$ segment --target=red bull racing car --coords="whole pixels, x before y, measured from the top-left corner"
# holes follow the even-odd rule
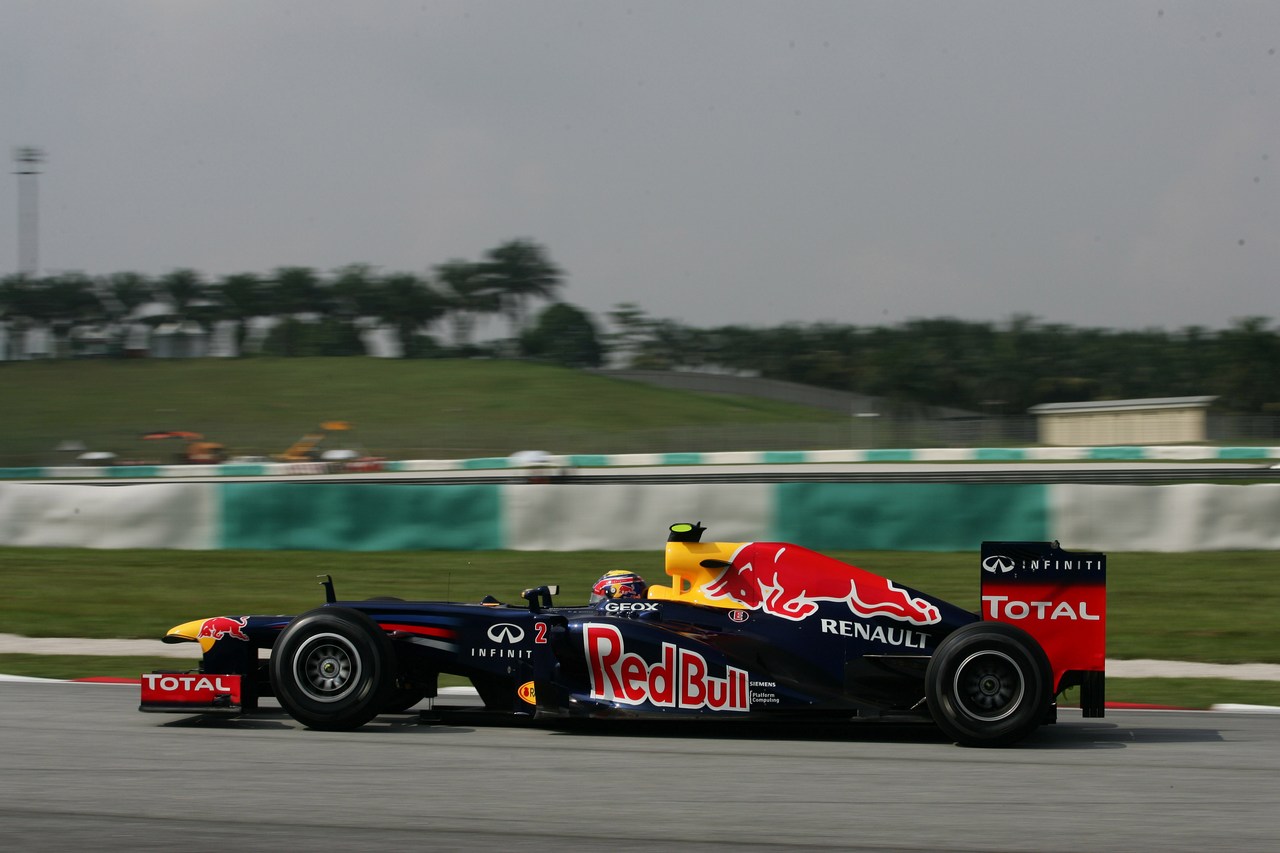
[[[440,673],[469,677],[490,716],[549,721],[583,718],[793,720],[870,718],[931,720],[957,743],[974,746],[1008,746],[1056,717],[1056,696],[1079,685],[1084,716],[1101,717],[1104,708],[1105,554],[1065,552],[1054,542],[984,542],[981,554],[981,612],[977,614],[794,544],[701,542],[701,524],[672,525],[664,559],[670,585],[653,585],[642,598],[606,597],[587,606],[555,607],[553,585],[525,591],[521,605],[390,600],[338,601],[328,578],[324,605],[297,616],[224,616],[192,621],[169,630],[166,642],[199,642],[204,654],[196,672],[156,672],[143,675],[141,711],[242,714],[256,712],[263,697],[273,697],[294,719],[314,729],[352,729],[435,696]]]

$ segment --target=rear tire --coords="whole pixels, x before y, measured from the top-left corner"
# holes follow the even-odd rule
[[[964,626],[946,637],[930,660],[926,676],[926,694],[930,711],[938,726],[958,743],[965,746],[1006,746],[1024,738],[1039,725],[1052,701],[1051,672],[1044,652],[1031,636],[1017,627],[997,622],[978,622]]]
[[[386,707],[395,686],[396,659],[389,638],[373,620],[362,612],[338,607],[321,607],[298,616],[286,627],[273,647],[270,668],[275,695],[283,708],[295,719],[311,728],[329,730],[351,730],[367,723]]]

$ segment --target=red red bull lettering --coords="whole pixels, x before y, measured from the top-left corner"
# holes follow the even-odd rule
[[[651,664],[637,654],[626,652],[621,630],[611,625],[589,623],[584,626],[583,635],[591,682],[591,698],[631,705],[650,704],[660,708],[699,709],[746,712],[751,710],[747,671],[728,666],[723,677],[710,676],[706,659],[696,652],[666,642],[661,645],[661,661]]]
[[[241,617],[237,618],[221,616],[205,620],[198,632],[197,639],[208,638],[220,640],[227,636],[237,640],[248,642],[250,637],[242,631],[247,625],[248,617]]]
[[[917,625],[930,625],[941,621],[940,609],[927,601],[916,597],[882,577],[797,546],[772,543],[748,543],[735,553],[728,567],[702,590],[707,597],[728,599],[749,608],[796,621],[806,619],[817,611],[819,601],[845,602],[853,613],[864,618],[883,616]]]

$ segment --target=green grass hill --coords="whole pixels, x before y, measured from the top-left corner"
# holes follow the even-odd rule
[[[355,427],[337,440],[372,454],[394,458],[459,458],[508,454],[526,448],[558,453],[611,453],[740,449],[792,449],[787,440],[801,442],[807,429],[837,438],[848,421],[840,414],[761,399],[674,391],[545,365],[497,360],[393,360],[366,358],[238,359],[0,362],[0,398],[7,404],[0,425],[0,466],[36,466],[70,462],[54,449],[63,441],[80,441],[90,450],[115,452],[121,460],[172,462],[180,448],[176,442],[142,441],[141,434],[161,430],[195,431],[225,445],[231,455],[272,455],[324,421],[345,420]]]

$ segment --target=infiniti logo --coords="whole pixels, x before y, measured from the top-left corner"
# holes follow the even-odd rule
[[[490,640],[497,643],[502,643],[515,644],[519,643],[524,639],[525,633],[523,629],[515,624],[507,623],[498,623],[489,627],[487,635]]]
[[[1007,557],[999,555],[993,555],[983,560],[982,565],[983,570],[990,573],[1006,573],[1010,571],[1014,568],[1014,564],[1013,560]]]

